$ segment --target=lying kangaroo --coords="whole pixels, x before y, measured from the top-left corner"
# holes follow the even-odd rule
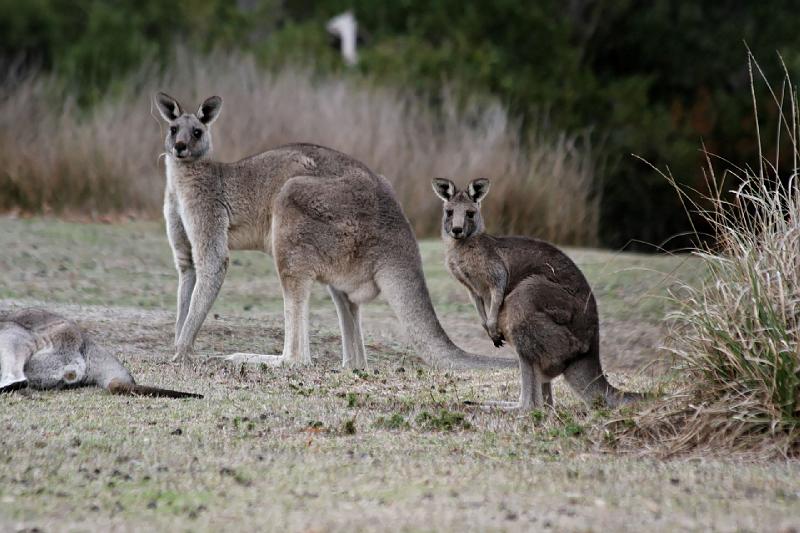
[[[360,369],[367,366],[360,323],[360,306],[383,292],[420,355],[430,364],[446,366],[511,366],[512,361],[469,354],[454,345],[442,329],[434,311],[424,279],[417,242],[389,182],[358,161],[335,150],[311,144],[290,144],[232,163],[210,161],[211,135],[209,128],[219,114],[223,100],[212,96],[202,103],[196,113],[186,113],[174,98],[159,92],[154,102],[169,127],[166,136],[166,186],[164,211],[168,235],[179,276],[174,360],[183,360],[192,354],[195,338],[219,292],[227,270],[229,249],[259,250],[273,255],[284,296],[285,339],[282,355],[232,354],[228,360],[270,364],[309,364],[309,298],[314,281],[327,284],[338,313],[342,337],[343,365]]]
[[[446,245],[446,264],[452,275],[468,289],[486,331],[497,347],[507,339],[518,353],[521,376],[521,390],[519,403],[496,402],[492,405],[527,409],[553,405],[550,381],[562,373],[569,384],[589,405],[599,400],[611,406],[639,399],[641,395],[619,391],[606,380],[601,367],[599,353],[599,327],[597,307],[591,288],[579,268],[562,252],[554,246],[541,240],[523,237],[495,237],[485,233],[479,206],[491,187],[487,179],[471,181],[466,191],[457,191],[453,182],[445,179],[433,179],[433,190],[444,201],[442,235]]]
[[[106,389],[113,394],[140,395],[176,398],[192,397],[202,399],[202,395],[138,385],[124,366],[111,353],[99,346],[74,322],[60,315],[40,309],[30,308],[7,312],[0,312],[0,394],[29,386],[39,389],[51,389],[95,385]]]

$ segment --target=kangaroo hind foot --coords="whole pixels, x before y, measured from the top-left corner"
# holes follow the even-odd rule
[[[255,365],[278,366],[282,365],[287,360],[281,355],[272,355],[237,352],[224,357],[224,360],[236,364],[248,364]]]
[[[513,410],[527,411],[535,409],[549,408],[553,410],[554,406],[551,383],[547,380],[536,364],[520,356],[519,362],[520,370],[520,397],[518,402],[506,401],[489,401],[477,403],[479,407],[490,409]]]

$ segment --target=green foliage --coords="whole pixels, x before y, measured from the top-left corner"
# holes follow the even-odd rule
[[[247,47],[253,32],[275,27],[277,10],[272,0],[262,1],[252,13],[239,10],[235,3],[222,0],[188,0],[178,3],[129,0],[86,0],[75,2],[63,0],[34,0],[23,2],[0,0],[0,55],[6,59],[18,59],[57,72],[68,83],[81,90],[81,103],[93,104],[129,71],[152,59],[164,61],[172,55],[170,51],[175,43],[183,43],[193,48],[208,51],[215,47]]]
[[[437,413],[432,414],[427,411],[421,411],[415,420],[416,424],[422,429],[428,430],[453,431],[460,429],[471,429],[471,425],[465,418],[464,413],[452,412],[442,408],[437,415]]]
[[[357,430],[355,421],[355,417],[347,420],[343,423],[342,430],[344,434],[348,435],[352,435],[356,434]]]
[[[378,417],[375,422],[375,426],[379,428],[390,429],[409,429],[410,425],[404,416],[398,413],[394,413],[389,417]]]
[[[347,406],[350,408],[354,408],[358,406],[359,402],[359,396],[357,393],[349,392],[346,394]]]
[[[545,411],[538,409],[534,409],[530,412],[530,416],[534,424],[538,424],[542,423],[545,419],[546,415]]]
[[[324,424],[322,421],[316,420],[309,420],[307,426],[308,430],[313,430],[320,431],[324,430]]]

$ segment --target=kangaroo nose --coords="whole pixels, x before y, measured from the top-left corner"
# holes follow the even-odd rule
[[[186,148],[186,143],[181,141],[175,143],[175,150],[179,153],[185,150]]]
[[[452,233],[456,236],[461,235],[463,230],[462,228],[458,227],[453,227],[452,229]]]

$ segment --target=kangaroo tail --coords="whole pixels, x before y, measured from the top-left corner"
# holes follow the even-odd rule
[[[7,385],[0,388],[0,394],[10,393],[16,391],[27,388],[29,386],[29,382],[26,380],[22,380]]]
[[[97,344],[92,339],[87,338],[82,349],[86,360],[86,384],[95,384],[113,394],[123,395],[177,398],[202,398],[202,395],[140,385],[136,384],[130,373],[120,361],[109,351]]]
[[[112,394],[118,395],[139,396],[177,398],[203,398],[203,395],[194,393],[176,391],[126,382],[120,379],[112,379],[106,389]]]
[[[592,405],[600,401],[607,406],[612,408],[636,402],[645,398],[644,394],[621,391],[609,383],[602,369],[599,354],[599,336],[596,336],[589,351],[568,365],[564,372],[564,377],[569,384],[582,398],[587,404]]]
[[[377,283],[410,339],[419,356],[429,365],[441,368],[515,368],[519,365],[516,358],[512,359],[479,355],[467,352],[456,346],[443,330],[434,310],[417,255],[416,265],[405,264],[405,268],[392,268],[379,272],[375,278]]]

